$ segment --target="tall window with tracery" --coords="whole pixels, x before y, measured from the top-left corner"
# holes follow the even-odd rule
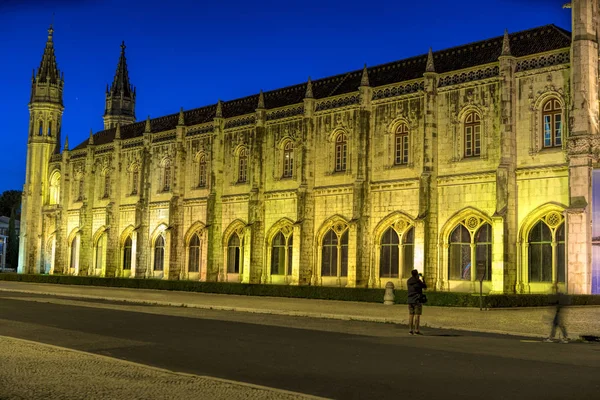
[[[325,235],[323,239],[321,253],[322,258],[321,263],[321,276],[328,277],[347,277],[348,267],[348,230],[339,235],[331,228]]]
[[[539,220],[529,233],[528,237],[529,257],[529,282],[555,282],[564,283],[566,274],[565,261],[565,234],[564,221],[557,226],[560,216],[553,219]],[[551,228],[546,222],[548,221],[557,227]]]
[[[240,150],[238,157],[238,183],[245,183],[247,180],[248,157],[247,151],[245,148]]]
[[[292,141],[287,141],[284,147],[283,158],[283,177],[286,178],[292,177],[293,173],[294,157],[294,150]]]
[[[171,178],[172,180],[171,171],[171,165],[170,160],[165,160],[163,170],[163,191],[167,192],[171,190]]]
[[[110,195],[110,175],[108,171],[105,171],[104,180],[104,189],[103,198],[108,198]]]
[[[271,275],[292,275],[292,263],[293,241],[293,235],[291,235],[286,238],[281,231],[273,238],[271,250]]]
[[[128,236],[125,241],[123,249],[123,270],[131,270],[132,248],[132,241],[131,236]]]
[[[337,135],[335,143],[335,171],[338,172],[346,171],[347,165],[347,137],[343,132]]]
[[[469,231],[463,224],[459,224],[450,234],[449,247],[449,254],[448,277],[451,280],[469,280],[482,279],[486,281],[491,280],[492,251],[492,241],[491,237],[492,233],[491,224],[485,223],[478,228],[476,222],[470,225],[477,231]]]
[[[550,99],[544,103],[542,107],[543,131],[543,148],[562,147],[562,110],[559,101],[555,99]]]
[[[228,242],[227,265],[227,273],[240,273],[242,260],[241,259],[241,241],[237,233],[233,233],[230,238]]]
[[[201,251],[201,241],[198,234],[194,234],[190,241],[189,248],[188,272],[195,272],[193,273],[199,272],[200,259]]]
[[[476,157],[480,156],[481,148],[481,120],[479,114],[475,112],[470,112],[466,117],[464,123],[464,153],[465,157]]]
[[[136,195],[138,194],[139,180],[139,170],[138,166],[135,166],[132,172],[132,189],[131,193],[132,195]]]
[[[157,237],[155,241],[154,252],[154,265],[153,267],[154,271],[163,271],[164,269],[165,242],[164,238],[162,234]]]
[[[198,187],[206,187],[207,181],[207,164],[206,155],[202,155],[199,159],[198,180]]]
[[[77,201],[81,201],[83,200],[84,190],[84,183],[83,176],[81,176],[78,182],[78,192]]]
[[[402,124],[396,129],[395,136],[394,163],[396,165],[402,165],[408,163],[409,151],[409,134],[408,127],[406,124]]]

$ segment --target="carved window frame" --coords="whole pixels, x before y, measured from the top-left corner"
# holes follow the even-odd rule
[[[334,144],[334,160],[333,173],[343,173],[347,171],[348,167],[348,138],[345,131],[340,131],[335,135]]]
[[[452,162],[458,162],[464,160],[485,160],[488,156],[487,145],[488,141],[489,123],[487,116],[487,108],[473,104],[468,104],[462,108],[460,112],[453,117],[452,126]],[[480,135],[480,152],[478,156],[466,156],[466,148],[465,137],[467,122],[467,118],[475,112],[479,117]]]
[[[560,149],[565,150],[568,137],[569,137],[568,126],[565,122],[568,121],[568,111],[565,106],[566,102],[562,89],[555,90],[551,89],[540,93],[530,104],[530,127],[529,154],[533,156],[537,155],[541,150],[548,151],[554,149]],[[544,126],[543,111],[543,107],[547,102],[553,100],[557,100],[562,111],[561,115],[562,121],[562,141],[561,146],[545,147],[543,145]]]
[[[248,183],[249,156],[249,152],[247,146],[240,146],[236,152],[236,175],[235,184],[244,184]]]
[[[48,196],[48,205],[56,205],[60,204],[60,197],[61,173],[57,168],[50,174]]]
[[[140,189],[140,168],[139,163],[135,162],[130,165],[129,171],[130,173],[129,185],[128,186],[131,190],[128,195],[134,196],[138,196]]]
[[[210,165],[208,153],[204,152],[205,151],[201,151],[197,153],[195,159],[197,164],[195,169],[196,171],[196,188],[203,189],[208,187],[208,181]]]
[[[171,159],[168,157],[164,157],[160,164],[159,190],[157,192],[162,193],[169,192],[172,190],[173,178],[173,167]]]

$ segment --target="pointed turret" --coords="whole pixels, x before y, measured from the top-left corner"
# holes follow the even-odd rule
[[[426,68],[426,72],[433,73],[435,73],[434,59],[433,56],[432,48],[430,46],[427,58]]]
[[[261,88],[259,95],[258,103],[257,108],[258,109],[264,109],[265,107],[264,96],[264,94]]]
[[[90,132],[89,138],[88,142],[88,145],[94,145],[93,129],[91,127]]]
[[[121,126],[119,122],[117,122],[115,133],[115,139],[121,139],[121,130],[120,128]]]
[[[365,62],[364,67],[362,73],[361,81],[360,86],[370,86],[369,81],[368,73],[366,64]]]
[[[219,98],[216,109],[215,118],[223,118],[222,111],[222,103],[220,99]]]
[[[104,116],[105,130],[116,126],[117,122],[124,124],[135,123],[135,110],[136,90],[130,83],[128,73],[125,52],[126,45],[122,42],[121,47],[121,51],[114,79],[110,89],[107,85],[106,100],[106,104]]]
[[[32,83],[31,102],[47,102],[63,105],[63,89],[64,81],[58,68],[55,53],[53,39],[53,28],[51,24],[48,31],[47,40],[41,62],[36,74],[34,69],[34,75],[32,78]]]
[[[305,98],[313,98],[313,91],[312,82],[310,76],[308,78],[306,90],[305,94]]]
[[[144,133],[151,133],[151,124],[150,117],[148,114],[145,125],[145,129]]]
[[[510,41],[507,29],[505,29],[503,40],[501,57],[502,56],[511,56],[512,54],[511,55]]]
[[[67,151],[69,150],[68,137],[68,135],[66,135],[65,140],[64,146],[64,150]]]
[[[183,107],[181,107],[180,110],[178,118],[178,125],[180,126],[184,126],[185,124],[185,120]]]

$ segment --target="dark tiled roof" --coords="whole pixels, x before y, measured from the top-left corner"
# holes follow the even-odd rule
[[[496,62],[501,54],[503,35],[494,38],[433,52],[436,73],[443,73]],[[548,25],[514,33],[509,35],[512,56],[522,57],[539,53],[570,47],[571,41],[571,33],[554,25]],[[370,86],[375,87],[421,78],[425,72],[427,53],[421,55],[368,68]],[[363,69],[313,81],[313,95],[317,99],[354,92],[359,87]],[[306,91],[306,82],[264,93],[265,106],[268,110],[302,102]],[[257,106],[259,94],[255,94],[244,98],[223,102],[223,118],[229,118],[254,112]],[[185,124],[189,126],[211,121],[215,117],[216,104],[184,111]],[[176,128],[178,119],[178,113],[150,120],[152,133]],[[133,124],[121,127],[121,139],[127,139],[143,135],[145,126],[145,120]],[[98,132],[94,136],[94,143],[98,145],[112,142],[115,134],[115,128]],[[87,147],[87,140],[74,149],[79,149]]]

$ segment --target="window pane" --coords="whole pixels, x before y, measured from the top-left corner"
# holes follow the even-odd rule
[[[562,142],[562,127],[561,114],[556,114],[555,117],[555,133],[554,138],[555,146],[561,146]]]
[[[291,236],[288,240],[288,252],[287,269],[287,273],[288,275],[292,275],[293,268],[293,245],[292,238]]]
[[[327,245],[323,245],[322,250],[322,255],[321,276],[337,276],[337,246]]]
[[[557,245],[557,258],[556,262],[557,268],[557,281],[561,283],[565,283],[566,279],[566,273],[565,250],[565,243],[560,241]]]
[[[393,278],[398,278],[399,262],[399,248],[398,244],[387,244],[381,246],[380,276],[380,277]]]
[[[127,237],[126,241],[125,242],[123,256],[123,270],[130,270],[131,268],[132,245],[132,242],[131,237]]]
[[[552,135],[551,116],[549,115],[544,115],[544,147],[548,147],[552,146]]]
[[[449,279],[454,280],[471,280],[471,255],[470,244],[456,244],[452,243],[449,248]]]
[[[414,268],[414,244],[404,244],[403,247],[403,260],[402,277],[411,277],[411,272]]]
[[[345,244],[344,245],[344,240],[342,238],[341,255],[341,267],[340,276],[343,277],[347,277],[348,273],[348,251],[347,236],[347,232],[343,235],[346,236]]]
[[[228,273],[239,273],[240,263],[240,248],[237,246],[229,246],[228,251]]]
[[[491,244],[476,244],[476,264],[477,268],[476,279],[479,280],[483,275],[483,280],[491,280],[491,271],[492,259],[491,252],[492,248]]]
[[[272,247],[271,268],[271,274],[276,275],[285,275],[285,246],[279,245],[275,245]]]

